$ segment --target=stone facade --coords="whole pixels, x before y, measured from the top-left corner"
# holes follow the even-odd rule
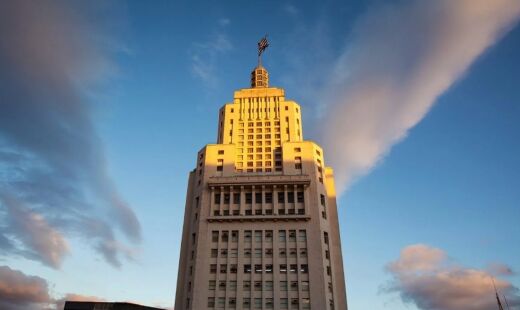
[[[303,140],[300,106],[294,101],[286,100],[284,89],[269,87],[267,70],[259,65],[252,73],[251,88],[235,91],[233,102],[226,104],[220,109],[217,144],[209,144],[198,152],[196,168],[189,175],[175,305],[175,310],[188,309],[347,309],[346,295],[339,230],[333,172],[325,163],[322,149],[316,143]]]

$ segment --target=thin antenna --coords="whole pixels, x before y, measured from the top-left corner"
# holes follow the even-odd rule
[[[508,310],[510,310],[510,309],[507,299],[505,295],[503,295],[503,298],[506,304]]]
[[[496,287],[494,280],[494,278],[492,278],[492,281],[495,292],[497,302],[499,309],[500,310],[504,310],[504,309],[500,300]]]

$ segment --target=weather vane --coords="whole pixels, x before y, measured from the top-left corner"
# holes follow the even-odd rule
[[[258,43],[258,65],[261,66],[261,57],[262,53],[266,50],[269,45],[267,38],[267,35],[265,35]]]

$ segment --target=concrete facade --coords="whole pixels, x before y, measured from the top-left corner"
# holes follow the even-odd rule
[[[198,152],[196,168],[189,175],[175,305],[175,309],[327,309],[346,310],[347,306],[333,171],[325,165],[323,150],[313,142],[303,140],[300,106],[296,102],[286,99],[284,89],[269,87],[267,70],[259,65],[252,73],[251,88],[235,91],[233,102],[224,105],[219,112],[217,144],[209,144]]]

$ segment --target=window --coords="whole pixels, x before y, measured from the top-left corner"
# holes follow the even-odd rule
[[[309,282],[307,281],[302,281],[301,283],[302,291],[309,291]]]
[[[255,281],[254,284],[254,290],[257,291],[261,291],[262,289],[262,282],[260,281]]]
[[[248,230],[244,231],[244,241],[247,242],[251,242],[252,238],[252,232],[251,230]]]
[[[322,194],[320,194],[320,201],[322,206],[325,206],[325,202],[326,204],[325,200],[325,196]]]
[[[249,298],[243,298],[243,308],[250,309],[251,305],[251,299]]]
[[[307,249],[303,248],[301,249],[300,250],[300,257],[307,257]]]
[[[279,257],[281,258],[285,258],[286,256],[286,250],[284,249],[280,249],[279,252]]]
[[[291,290],[292,291],[298,291],[298,282],[296,281],[291,281],[291,286],[290,284]]]
[[[326,259],[330,259],[330,252],[327,250],[325,250],[325,255]]]
[[[302,308],[305,309],[310,309],[310,299],[308,298],[302,298]]]
[[[262,193],[255,193],[255,203],[262,203]],[[261,166],[261,161],[260,164]]]
[[[208,289],[211,290],[215,290],[216,285],[216,281],[214,280],[209,280]]]
[[[307,240],[306,231],[307,230],[299,230],[299,241],[301,242],[305,242]]]
[[[288,298],[280,298],[280,309],[288,309]]]
[[[266,298],[265,307],[265,308],[270,309],[274,308],[273,307],[273,299],[271,298]]]
[[[221,249],[221,254],[220,252],[222,258],[223,256],[224,258],[227,257],[227,249]]]
[[[218,150],[218,155],[223,155],[224,154],[224,150]]]
[[[296,242],[296,230],[290,230],[289,233],[289,241],[292,242]]]
[[[273,265],[271,264],[266,264],[265,268],[265,272],[268,273],[273,273]]]
[[[236,204],[240,204],[240,193],[234,193],[233,196],[233,203]]]
[[[262,240],[262,231],[258,230],[257,230],[254,232],[255,236],[255,242],[261,242]]]
[[[294,192],[288,192],[288,203],[294,203]]]
[[[283,192],[278,192],[278,203],[284,203],[285,197],[285,193]]]
[[[234,297],[230,297],[232,298],[229,298],[229,302],[228,303],[230,308],[235,308],[236,306],[236,299]]]
[[[260,248],[255,248],[254,251],[254,257],[259,258],[263,257],[262,256],[262,249]]]
[[[213,258],[218,256],[218,250],[216,249],[211,249],[211,257],[213,257]]]
[[[233,232],[232,230],[232,242],[238,242],[238,231],[234,230]]]
[[[301,264],[300,268],[300,272],[303,273],[308,273],[308,265],[306,264]]]
[[[244,264],[244,273],[251,273],[251,264]]]
[[[218,297],[217,302],[217,308],[224,308],[225,306],[225,297]]]
[[[299,302],[298,298],[291,298],[291,305],[293,305],[293,307],[298,308]]]
[[[302,164],[300,163],[295,163],[295,169],[302,169]]]
[[[245,249],[244,250],[244,257],[250,258],[251,256],[251,249],[249,248]]]
[[[229,204],[230,202],[230,195],[231,194],[227,193],[225,194],[224,195],[224,204]]]
[[[224,281],[219,281],[219,290],[224,291],[226,290],[226,282]]]
[[[272,193],[270,192],[266,192],[265,195],[265,203],[272,203]],[[267,162],[266,163],[267,165]]]
[[[222,234],[221,241],[224,242],[228,242],[229,236],[229,235],[228,231],[223,231]]]
[[[214,195],[214,203],[216,204],[220,204],[220,201],[221,197],[220,193],[218,193]]]
[[[331,273],[331,267],[329,266],[326,267],[327,275],[329,275],[330,277]]]
[[[329,240],[328,233],[326,232],[324,232],[324,242],[325,244],[329,244]]]
[[[280,281],[280,290],[283,291],[287,291],[288,289],[288,285],[287,281]]]
[[[254,308],[257,309],[261,309],[262,307],[262,299],[260,298],[254,298]]]
[[[252,202],[252,193],[246,193],[245,196],[245,200],[246,204],[251,204]]]
[[[262,273],[262,265],[260,264],[255,264],[254,269],[255,267],[255,273]]]
[[[289,251],[289,257],[295,258],[297,255],[297,249],[295,248],[290,248]]]
[[[282,274],[286,274],[287,272],[287,265],[285,264],[280,264],[280,273]]]
[[[265,232],[265,241],[268,242],[272,242],[273,236],[273,231],[269,230]],[[271,210],[267,210],[265,211],[269,211]]]
[[[238,249],[234,248],[235,249],[230,249],[229,255],[230,253],[229,257],[234,258],[238,257]]]
[[[207,305],[209,308],[213,308],[215,305],[215,298],[213,297],[208,297],[208,300]]]
[[[235,264],[231,264],[230,267],[230,273],[232,274],[236,274],[237,272],[237,265]]]
[[[212,231],[212,242],[218,242],[219,238],[219,232],[217,231]]]
[[[217,265],[215,264],[211,264],[210,267],[210,272],[211,274],[215,274],[217,269]]]
[[[284,230],[279,230],[279,242],[285,242],[286,240],[286,231]],[[218,236],[217,239],[218,241]]]
[[[289,269],[290,273],[297,273],[297,264],[291,264]]]
[[[221,264],[220,267],[220,273],[227,273],[227,264]]]
[[[251,285],[250,281],[243,281],[243,290],[246,291],[250,291],[251,289]]]
[[[304,192],[300,191],[298,192],[297,193],[297,202],[299,203],[303,203],[304,201]]]
[[[295,149],[294,147],[294,152],[301,152],[301,148],[300,147],[296,147]]]

